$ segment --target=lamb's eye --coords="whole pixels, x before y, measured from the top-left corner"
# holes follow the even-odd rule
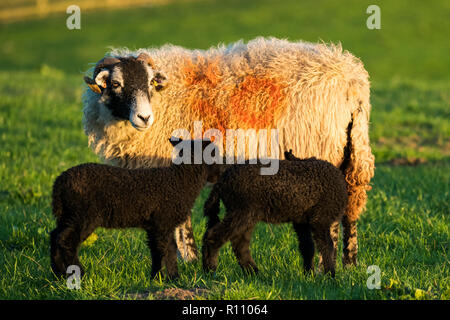
[[[120,87],[120,83],[117,81],[113,81],[112,84],[113,87],[116,88]]]

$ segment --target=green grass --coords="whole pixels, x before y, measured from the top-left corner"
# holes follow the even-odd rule
[[[345,6],[323,1],[292,1],[273,4],[269,1],[222,2],[206,1],[124,11],[93,12],[82,14],[82,31],[68,31],[65,27],[65,16],[55,16],[48,19],[1,25],[0,42],[0,216],[0,299],[118,299],[128,293],[160,290],[166,288],[205,288],[209,290],[207,298],[226,299],[415,299],[417,289],[424,290],[426,299],[450,299],[449,231],[450,131],[450,93],[448,43],[445,30],[449,25],[444,15],[448,2],[417,2],[413,5],[403,6],[406,2],[379,2],[382,12],[382,30],[370,31],[365,28],[367,1],[354,1]],[[216,43],[251,38],[258,35],[271,35],[293,39],[342,41],[344,47],[362,58],[373,80],[372,98],[371,141],[377,164],[366,211],[359,223],[359,267],[344,270],[339,260],[336,281],[321,276],[309,277],[302,274],[302,262],[291,225],[258,225],[252,239],[251,251],[261,271],[258,276],[244,277],[228,244],[222,250],[216,275],[204,274],[199,262],[189,263],[179,262],[181,279],[170,281],[149,278],[151,262],[143,231],[135,230],[114,231],[98,229],[98,241],[81,249],[80,258],[88,271],[80,290],[68,290],[64,281],[55,281],[49,267],[49,233],[55,225],[50,206],[51,184],[60,172],[79,163],[98,160],[88,147],[81,123],[82,70],[102,56],[108,46],[142,47],[170,42],[191,47],[206,48]],[[200,245],[205,227],[201,209],[209,190],[204,190],[193,208],[193,222],[196,241]],[[366,286],[368,265],[378,265],[382,273],[381,290],[369,290]],[[395,158],[421,159],[426,163],[418,166],[391,166],[386,163]]]

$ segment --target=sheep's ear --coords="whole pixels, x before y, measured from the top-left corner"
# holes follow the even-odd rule
[[[107,86],[107,82],[109,75],[110,71],[105,69],[101,71],[100,71],[95,78],[95,82],[100,88],[100,89],[108,87]]]
[[[86,76],[85,75],[84,80],[85,82],[93,92],[98,93],[99,93],[100,95],[101,91],[100,87],[96,84],[94,80]]]
[[[157,92],[164,90],[167,86],[168,83],[167,78],[164,74],[160,72],[156,72],[156,73],[152,80],[151,81],[152,86],[154,86],[156,91],[159,91]]]

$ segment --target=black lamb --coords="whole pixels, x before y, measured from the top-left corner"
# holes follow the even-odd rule
[[[152,259],[151,277],[154,277],[160,270],[164,262],[169,278],[178,277],[178,272],[174,232],[176,227],[185,222],[190,213],[195,200],[207,182],[214,183],[220,174],[216,165],[196,164],[172,164],[168,167],[137,169],[126,169],[102,164],[88,163],[73,167],[64,172],[55,180],[53,188],[53,213],[57,220],[57,226],[51,233],[51,268],[57,276],[65,275],[68,265],[78,265],[84,274],[78,255],[79,246],[97,227],[110,228],[142,228],[146,231]],[[196,140],[202,145],[202,151],[213,142]],[[190,150],[194,150],[195,140],[187,140],[183,143],[191,144]],[[170,142],[175,146],[180,142]],[[179,157],[186,148],[182,148]],[[194,152],[190,152],[192,161]]]
[[[306,272],[313,271],[314,241],[322,257],[325,274],[329,272],[334,278],[336,254],[330,232],[331,226],[340,221],[348,202],[348,197],[345,178],[341,171],[330,163],[315,158],[303,159],[297,159],[291,153],[285,152],[285,160],[280,160],[278,173],[274,175],[260,175],[261,164],[248,164],[234,165],[226,169],[219,180],[213,188],[204,206],[204,215],[208,217],[207,230],[203,239],[203,266],[206,271],[216,270],[219,250],[227,241],[231,241],[232,249],[244,271],[257,273],[258,269],[250,253],[249,248],[252,232],[256,224],[261,221],[268,223],[293,223],[299,242],[299,248],[304,260],[304,268]],[[226,213],[222,221],[218,217],[221,199],[226,209]]]

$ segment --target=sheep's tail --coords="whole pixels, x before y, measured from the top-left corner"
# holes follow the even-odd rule
[[[347,143],[344,150],[344,159],[339,169],[344,173],[346,179],[349,198],[349,203],[346,211],[346,215],[349,221],[356,221],[365,207],[367,196],[366,191],[371,189],[369,183],[374,174],[374,158],[369,144],[368,127],[370,104],[364,105],[361,101],[359,107],[352,113],[352,117],[347,129]]]
[[[220,194],[219,189],[220,191],[219,185],[220,184],[216,183],[213,188],[211,192],[204,205],[204,216],[208,218],[207,226],[207,230],[208,230],[213,227],[220,222],[219,214],[220,210]]]

